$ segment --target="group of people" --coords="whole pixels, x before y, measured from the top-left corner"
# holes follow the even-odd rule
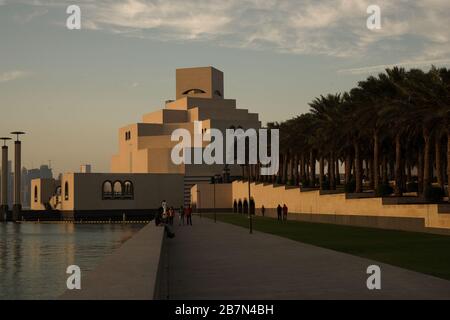
[[[285,203],[282,208],[280,204],[279,204],[277,208],[277,213],[278,221],[287,221],[288,213],[288,208]]]
[[[189,206],[185,208],[182,205],[179,212],[179,226],[183,225],[184,227],[185,223],[189,226],[192,226],[192,210],[191,206]]]
[[[174,207],[169,208],[166,201],[164,200],[159,210],[155,217],[155,226],[164,226],[166,233],[169,238],[174,238],[175,235],[171,227],[174,225],[174,219],[176,215],[176,211]],[[188,225],[192,226],[192,209],[189,205],[186,209],[182,205],[178,211],[179,221],[179,225]]]
[[[155,218],[155,222],[157,225],[162,224],[173,226],[174,224],[175,217],[177,214],[177,210],[173,207],[168,207],[167,202],[164,200],[159,210],[157,217]],[[184,225],[188,225],[192,226],[192,210],[191,206],[184,208],[182,205],[178,211],[179,226]]]

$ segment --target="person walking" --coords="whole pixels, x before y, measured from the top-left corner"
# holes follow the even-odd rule
[[[283,220],[286,221],[287,221],[288,215],[288,206],[287,208],[286,204],[284,204],[283,209]]]
[[[170,221],[170,225],[173,226],[174,222],[175,212],[175,210],[172,206],[169,211],[170,220],[168,221]]]
[[[162,219],[164,222],[165,223],[169,222],[168,221],[167,203],[164,199],[161,206],[163,210],[162,215]]]
[[[192,209],[190,205],[189,205],[185,212],[186,218],[186,224],[192,226]]]
[[[266,216],[265,215],[265,209],[264,204],[261,208],[262,217]]]
[[[183,225],[183,227],[185,223],[184,218],[184,208],[185,207],[181,206],[179,212],[179,226]]]
[[[281,221],[282,219],[282,208],[280,204],[279,204],[277,208],[277,215],[278,221]]]

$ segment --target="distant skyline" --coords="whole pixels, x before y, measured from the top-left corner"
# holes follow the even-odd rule
[[[450,0],[405,1],[307,0],[302,1],[244,0],[90,1],[0,0],[0,137],[16,130],[28,132],[23,138],[23,166],[30,168],[51,162],[55,172],[78,171],[81,164],[91,163],[95,172],[109,171],[111,156],[117,152],[118,128],[130,123],[139,122],[143,114],[162,108],[165,100],[175,98],[175,68],[212,65],[225,73],[225,97],[237,99],[238,106],[259,113],[262,121],[281,121],[308,111],[308,103],[318,95],[346,91],[371,74],[382,72],[384,68],[394,66],[429,68],[431,64],[450,66]],[[65,25],[67,17],[66,8],[74,3],[82,9],[82,30],[68,30]],[[381,8],[382,29],[373,31],[366,28],[367,7],[374,3]]]

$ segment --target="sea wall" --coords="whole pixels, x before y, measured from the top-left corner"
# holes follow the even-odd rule
[[[159,278],[162,250],[164,239],[164,227],[157,227],[151,223],[143,228],[123,245],[109,256],[108,256],[92,271],[81,275],[81,290],[68,290],[58,299],[62,300],[153,300],[157,294],[159,283]]]

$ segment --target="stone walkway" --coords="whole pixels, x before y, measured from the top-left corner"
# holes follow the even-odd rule
[[[206,218],[194,217],[194,227],[175,227],[176,239],[167,240],[164,250],[166,254],[168,298],[172,300],[181,299],[233,300],[250,299],[425,299],[450,299],[450,281],[440,279],[350,255],[297,242],[276,236],[257,232],[250,236],[244,228],[218,222],[217,224]],[[377,265],[381,267],[382,290],[371,291],[367,289],[366,282],[368,276],[365,271],[369,265]]]

